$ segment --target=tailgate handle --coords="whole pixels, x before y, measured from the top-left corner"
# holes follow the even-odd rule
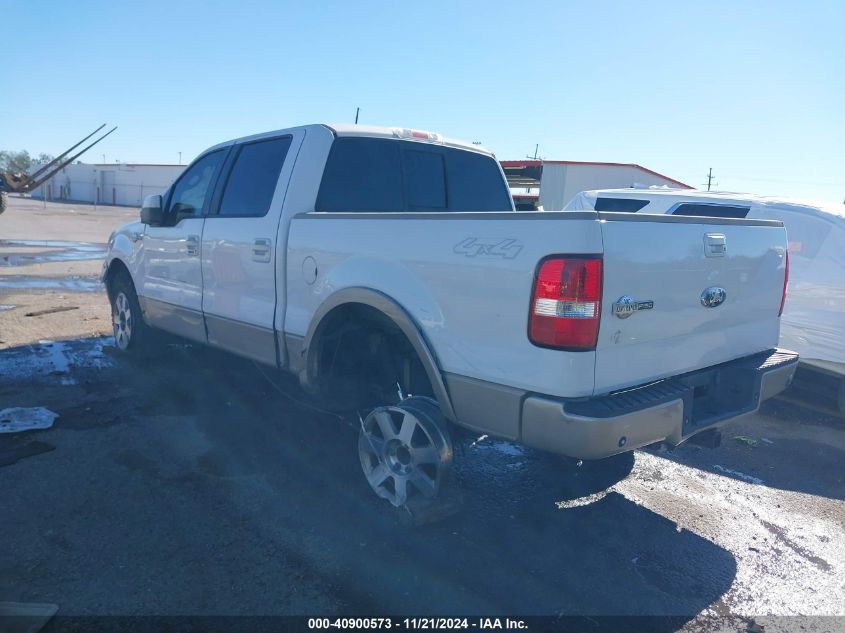
[[[704,235],[705,257],[724,257],[727,251],[726,238],[724,234],[716,233],[708,233]]]

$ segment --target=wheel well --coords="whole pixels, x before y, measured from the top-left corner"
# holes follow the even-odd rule
[[[351,410],[395,403],[399,400],[399,386],[404,394],[435,396],[427,369],[414,346],[400,327],[392,319],[376,308],[360,303],[347,303],[334,308],[321,321],[313,337],[308,356],[309,383],[336,408]]]
[[[119,259],[113,259],[108,268],[104,280],[105,286],[110,299],[112,298],[112,289],[114,280],[121,275],[125,275],[128,280],[132,282],[131,274],[124,262]]]

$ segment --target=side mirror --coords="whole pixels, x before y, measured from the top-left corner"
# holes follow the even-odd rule
[[[164,214],[162,200],[162,196],[158,194],[146,196],[144,200],[140,215],[141,222],[151,226],[159,226],[163,224],[164,220]]]

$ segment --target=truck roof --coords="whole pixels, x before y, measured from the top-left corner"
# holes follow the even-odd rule
[[[236,143],[245,142],[292,132],[298,130],[305,130],[317,128],[327,128],[338,137],[354,136],[378,138],[387,138],[437,144],[462,149],[493,156],[492,152],[483,146],[462,140],[444,137],[438,133],[402,127],[387,127],[346,123],[327,123],[325,124],[311,124],[287,128],[255,134],[226,141],[209,148],[206,152]]]

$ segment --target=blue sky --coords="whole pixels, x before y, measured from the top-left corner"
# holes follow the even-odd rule
[[[483,143],[503,159],[525,158],[539,142],[541,156],[549,159],[635,162],[695,186],[702,184],[710,166],[721,189],[844,201],[845,185],[845,2],[534,2],[494,1],[342,2],[198,1],[3,2],[5,65],[0,101],[0,148],[58,153],[105,121],[120,129],[85,158],[89,161],[165,162],[187,161],[204,148],[228,138],[305,123],[352,120],[360,105],[362,122],[427,129]]]

